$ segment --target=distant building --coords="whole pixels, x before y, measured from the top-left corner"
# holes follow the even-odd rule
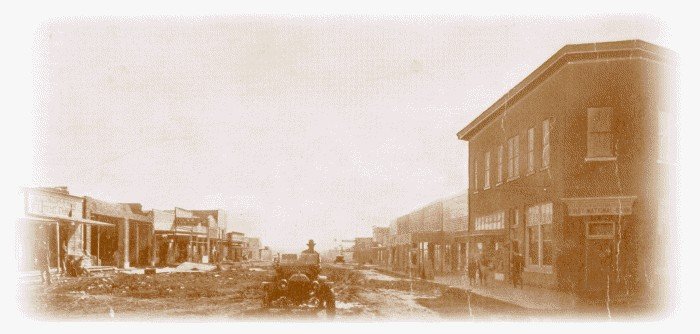
[[[359,237],[355,239],[355,243],[352,249],[352,258],[354,262],[362,264],[374,264],[373,249],[374,243],[372,237]]]
[[[273,259],[273,254],[269,247],[266,246],[261,249],[260,250],[260,260],[265,261],[272,261]]]
[[[373,229],[373,256],[372,254],[374,264],[385,266],[388,264],[389,258],[389,254],[388,239],[390,230],[389,227],[378,227],[374,226]]]
[[[260,251],[262,248],[260,238],[254,237],[246,237],[245,242],[247,247],[244,251],[245,257],[249,260],[256,261],[260,260]]]
[[[245,233],[232,231],[227,233],[228,246],[226,260],[237,262],[242,261],[244,252],[245,250],[247,253],[247,244],[245,240]]]

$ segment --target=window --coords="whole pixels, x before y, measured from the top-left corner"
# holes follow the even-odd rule
[[[588,239],[613,239],[615,234],[614,222],[610,221],[589,221],[586,226],[586,233]]]
[[[529,174],[534,173],[534,168],[535,164],[534,160],[535,156],[534,141],[534,128],[530,128],[529,130],[528,128],[528,145],[527,166],[527,173]]]
[[[474,186],[474,192],[477,192],[478,190],[478,159],[475,158],[474,161],[474,182],[473,180]]]
[[[587,155],[587,160],[605,160],[614,159],[612,125],[613,108],[589,108],[588,111]]]
[[[503,182],[503,156],[504,150],[503,145],[499,145],[497,155],[497,184],[499,184]]]
[[[485,190],[490,188],[490,151],[488,151],[484,153],[484,188]]]
[[[553,207],[552,203],[545,204],[529,207],[526,214],[526,222],[527,226],[526,231],[526,244],[527,248],[526,253],[527,264],[530,266],[544,268],[551,267],[553,263],[552,246],[553,233],[552,229],[553,211]]]
[[[519,177],[519,136],[517,135],[508,140],[508,179],[511,180]]]
[[[674,115],[668,112],[659,112],[658,137],[658,143],[659,147],[658,162],[676,163],[676,148],[675,133],[676,127]]]
[[[550,120],[549,118],[542,121],[542,168],[544,169],[549,167],[550,157]]]

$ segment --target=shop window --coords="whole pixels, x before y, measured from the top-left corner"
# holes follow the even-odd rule
[[[519,177],[519,136],[518,135],[511,137],[508,141],[508,179],[511,180],[515,179]]]
[[[527,262],[528,266],[538,268],[551,268],[553,262],[552,247],[553,231],[552,233],[553,207],[552,203],[545,204],[529,207],[526,214],[526,222],[527,226],[526,230],[527,250]]]
[[[503,182],[503,156],[504,150],[503,145],[499,145],[498,147],[497,156],[497,185]]]
[[[535,135],[534,128],[529,128],[527,133],[528,135],[527,144],[528,144],[527,167],[527,173],[529,174],[534,173],[535,165],[535,147],[534,143],[535,139]]]
[[[612,128],[613,112],[613,108],[589,108],[587,111],[588,122],[587,131],[587,160],[609,160],[615,158],[614,152],[613,135]]]
[[[544,169],[549,167],[550,159],[550,118],[543,120],[542,125],[542,168]]]
[[[490,188],[490,151],[488,151],[484,153],[484,188],[485,190]]]

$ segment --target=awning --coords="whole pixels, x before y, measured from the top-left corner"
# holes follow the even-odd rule
[[[61,221],[66,221],[84,224],[109,227],[115,227],[115,224],[111,223],[103,222],[89,219],[77,218],[60,218]]]
[[[53,224],[58,222],[58,220],[56,219],[37,218],[29,217],[23,217],[18,219],[19,222],[25,224]]]
[[[101,226],[114,227],[114,224],[92,220],[74,217],[23,217],[18,220],[23,223],[38,224],[53,224],[59,222],[71,222],[81,224],[87,224]]]

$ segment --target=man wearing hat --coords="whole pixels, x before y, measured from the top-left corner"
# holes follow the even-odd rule
[[[309,248],[303,251],[302,250],[302,254],[314,254],[318,255],[318,253],[314,250],[315,244],[316,243],[312,240],[314,239],[310,239],[307,244],[308,247]]]
[[[314,254],[316,259],[317,264],[321,263],[320,262],[320,257],[319,253],[314,250],[315,242],[311,239],[307,242],[308,249],[302,251],[302,254]]]

